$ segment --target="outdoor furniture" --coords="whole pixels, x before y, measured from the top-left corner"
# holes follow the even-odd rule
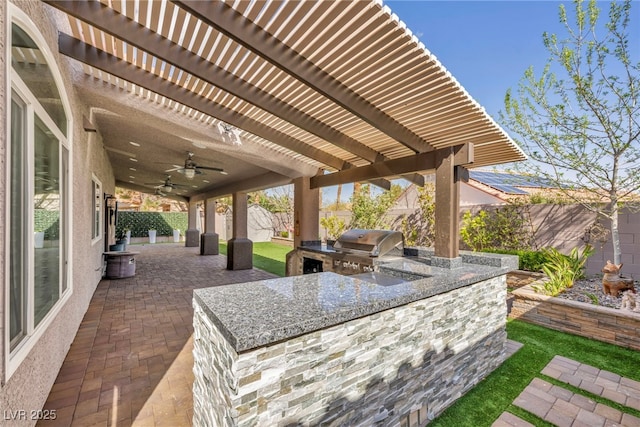
[[[135,275],[135,256],[140,252],[118,251],[109,251],[104,253],[107,265],[105,277],[108,279],[116,279],[132,277]]]

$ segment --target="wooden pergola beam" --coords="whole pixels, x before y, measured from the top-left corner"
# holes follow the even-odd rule
[[[213,199],[231,195],[235,193],[256,191],[279,186],[290,184],[293,182],[292,178],[272,172],[268,172],[259,176],[235,182],[198,195],[190,197],[190,202],[198,202],[213,198]]]
[[[421,153],[406,157],[379,162],[369,165],[344,170],[330,174],[312,177],[310,182],[311,188],[317,188],[355,182],[365,181],[374,177],[387,177],[396,176],[408,173],[421,172],[425,173],[436,171],[438,164],[438,160],[437,153],[453,151],[453,161],[454,166],[458,166],[467,165],[473,163],[474,155],[474,147],[472,143],[467,143],[452,147],[425,153]]]

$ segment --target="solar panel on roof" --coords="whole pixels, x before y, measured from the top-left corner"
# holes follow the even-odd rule
[[[470,171],[470,178],[495,189],[508,194],[528,194],[527,192],[517,187],[544,188],[555,187],[549,181],[538,177],[533,177],[521,175],[515,175],[503,173],[480,171]]]

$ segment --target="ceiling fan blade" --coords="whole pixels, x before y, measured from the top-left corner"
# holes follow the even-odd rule
[[[223,170],[222,168],[214,167],[201,166],[197,166],[197,168],[201,169],[217,171],[222,172]]]

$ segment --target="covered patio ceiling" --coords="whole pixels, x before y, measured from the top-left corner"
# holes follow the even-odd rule
[[[60,22],[59,51],[70,58],[76,72],[72,78],[78,92],[92,110],[85,127],[97,127],[109,155],[118,186],[152,193],[169,176],[177,186],[171,195],[196,201],[285,184],[297,177],[339,172],[329,183],[348,182],[363,176],[378,186],[388,187],[390,178],[401,177],[422,185],[421,173],[433,169],[429,151],[472,143],[473,168],[525,159],[523,152],[385,5],[375,1],[140,1],[44,1],[55,8]],[[225,174],[209,169],[189,180],[175,168],[184,166],[189,151],[196,165],[223,169]]]

